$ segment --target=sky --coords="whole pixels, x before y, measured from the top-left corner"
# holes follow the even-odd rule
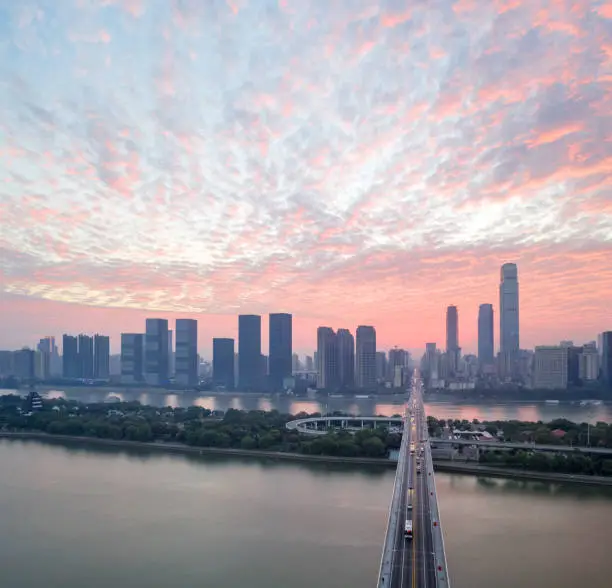
[[[113,351],[119,351],[119,332],[143,332],[145,317],[198,317],[201,353],[208,354],[213,336],[236,336],[239,313],[291,312],[294,316],[294,350],[312,352],[318,325],[354,328],[359,324],[375,325],[380,349],[399,345],[417,351],[428,341],[445,342],[445,306],[458,305],[460,346],[475,351],[478,304],[493,303],[498,342],[499,271],[505,261],[519,264],[521,347],[571,340],[581,343],[612,327],[612,0],[401,0],[0,0],[0,349],[31,345],[44,335],[85,332],[110,333]]]

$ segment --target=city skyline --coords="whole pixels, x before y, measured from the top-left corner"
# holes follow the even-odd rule
[[[5,3],[5,44],[0,60],[7,100],[0,157],[4,191],[0,205],[2,237],[0,256],[0,348],[17,348],[63,332],[106,332],[117,343],[120,331],[136,332],[147,316],[201,320],[200,347],[210,355],[212,336],[236,338],[235,315],[288,311],[294,315],[294,347],[302,353],[315,347],[316,326],[375,324],[380,348],[422,349],[425,341],[444,341],[444,308],[451,303],[459,307],[461,348],[476,352],[478,306],[497,302],[498,270],[505,261],[519,264],[521,287],[521,348],[568,338],[583,342],[605,329],[612,279],[609,258],[612,239],[610,94],[612,14],[603,1],[564,3],[499,0],[482,9],[467,0],[410,6],[400,2],[338,1],[333,11],[321,12],[316,3],[258,2],[176,2],[116,0],[66,3],[34,0]]]

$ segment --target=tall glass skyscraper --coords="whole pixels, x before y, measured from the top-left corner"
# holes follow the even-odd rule
[[[370,326],[358,326],[356,333],[356,371],[357,387],[372,390],[376,388],[376,333],[374,327]]]
[[[447,306],[446,321],[446,352],[455,352],[459,349],[458,334],[458,311],[456,306]]]
[[[235,381],[234,374],[234,339],[228,338],[213,338],[213,382],[215,386],[222,386],[230,390],[234,388]]]
[[[501,277],[499,290],[500,300],[500,350],[502,354],[512,354],[517,353],[520,347],[519,332],[519,293],[518,272],[516,264],[512,263],[506,263],[501,268]]]
[[[354,338],[351,332],[347,329],[340,328],[337,332],[339,387],[347,389],[352,389],[355,384],[355,345]]]
[[[199,372],[197,345],[198,333],[197,319],[176,319],[176,325],[175,360],[174,364],[175,370],[175,379],[177,383],[190,386],[197,386],[199,379]],[[169,349],[169,357],[171,357],[171,353]]]
[[[494,361],[494,313],[492,304],[481,304],[479,307],[478,322],[478,358],[481,365],[493,365]]]
[[[239,315],[238,368],[239,388],[244,391],[254,391],[260,389],[262,385],[264,373],[261,350],[261,316],[257,315]]]
[[[160,319],[146,318],[145,346],[145,360],[144,364],[145,372],[145,380],[148,384],[162,386],[168,384],[169,370],[169,356],[168,352],[169,344],[168,323],[167,319]]]
[[[282,390],[284,379],[291,376],[292,372],[292,315],[285,313],[275,313],[269,315],[269,377],[270,385],[273,390]]]

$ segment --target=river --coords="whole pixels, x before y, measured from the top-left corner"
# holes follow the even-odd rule
[[[253,459],[152,454],[142,451],[80,447],[0,439],[0,522],[0,583],[3,588],[153,588],[211,586],[218,588],[249,586],[253,588],[371,588],[375,583],[394,475],[392,470],[267,461]],[[540,586],[606,588],[612,575],[609,532],[612,527],[612,494],[611,490],[481,478],[460,475],[436,474],[436,480],[453,588]]]
[[[329,398],[324,401],[284,396],[262,396],[250,394],[225,394],[213,395],[189,393],[170,394],[154,389],[145,392],[119,388],[111,391],[103,388],[68,388],[57,390],[40,388],[47,397],[60,397],[89,402],[102,402],[112,396],[125,400],[137,400],[144,404],[159,406],[186,407],[194,404],[209,409],[225,410],[229,408],[267,410],[276,409],[283,413],[296,414],[302,411],[310,413],[317,412],[339,411],[359,415],[391,415],[403,412],[402,397],[385,396],[378,398]],[[565,418],[578,422],[612,422],[612,403],[585,406],[581,406],[579,402],[571,403],[548,404],[544,402],[453,402],[448,399],[433,401],[425,397],[426,414],[439,418],[494,420],[515,419],[529,421],[548,421],[558,418]],[[15,391],[0,390],[1,394]]]

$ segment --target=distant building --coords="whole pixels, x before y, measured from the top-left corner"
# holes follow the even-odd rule
[[[297,353],[293,353],[292,356],[292,373],[295,373],[301,370],[301,363],[299,359],[299,357]]]
[[[579,379],[582,381],[593,381],[598,379],[599,373],[599,356],[597,348],[594,344],[588,344],[583,347],[579,356]]]
[[[24,401],[23,409],[25,413],[29,413],[37,411],[42,409],[43,405],[42,399],[39,393],[34,390],[31,390],[26,397]]]
[[[107,336],[96,334],[94,337],[94,378],[99,379],[109,379],[110,375],[110,338]]]
[[[197,343],[198,337],[198,324],[196,319],[176,319],[176,341],[175,364],[175,381],[179,384],[195,387],[199,384]]]
[[[337,331],[336,339],[337,347],[338,383],[339,387],[345,389],[353,389],[355,386],[355,344],[353,334],[347,329],[342,328]]]
[[[124,383],[138,383],[144,381],[144,359],[145,335],[138,333],[121,333],[121,381]]]
[[[78,377],[85,379],[94,379],[94,344],[93,337],[81,333],[78,337],[78,357],[80,372]]]
[[[52,375],[57,375],[61,373],[61,368],[58,350],[55,341],[55,337],[51,336],[47,336],[39,340],[37,347],[37,350],[42,354],[40,379],[47,379]]]
[[[568,385],[568,348],[559,346],[538,346],[535,348],[534,369],[534,388],[539,389],[566,389]]]
[[[78,339],[76,337],[65,334],[63,335],[62,356],[62,374],[65,379],[76,379],[80,377],[80,371],[78,349]]]
[[[175,372],[175,361],[173,341],[173,331],[169,329],[168,332],[168,379],[174,376]]]
[[[612,331],[606,331],[601,334],[601,347],[602,351],[601,358],[601,372],[603,381],[612,387]]]
[[[14,362],[13,360],[14,356],[14,352],[9,350],[0,350],[0,376],[6,377],[9,376],[14,376]]]
[[[376,388],[376,333],[374,327],[370,326],[358,326],[356,333],[356,376],[358,388],[372,390]]]
[[[168,383],[169,375],[169,358],[168,351],[169,347],[168,332],[168,321],[164,319],[147,318],[146,322],[145,345],[145,381],[150,385],[159,386],[163,386]]]
[[[429,380],[438,380],[438,358],[436,346],[435,342],[426,343],[426,349],[424,359],[424,366],[425,372]]]
[[[262,388],[263,372],[263,366],[261,348],[261,317],[258,315],[239,315],[239,327],[238,356],[239,389],[245,391],[256,391]]]
[[[305,361],[305,367],[306,371],[314,371],[314,364],[313,357],[311,356],[306,356]]]
[[[446,318],[446,351],[449,352],[455,351],[456,352],[459,347],[458,311],[457,307],[453,305],[447,307]]]
[[[377,381],[382,382],[386,379],[387,371],[387,356],[385,351],[376,351],[376,377]]]
[[[30,380],[35,378],[35,351],[28,348],[23,348],[22,350],[14,351],[13,356],[14,376],[23,380]]]
[[[317,360],[317,388],[321,389],[332,390],[337,389],[339,385],[338,358],[338,344],[337,337],[333,329],[329,327],[319,327],[317,330],[317,350],[316,354]]]
[[[276,391],[284,389],[284,379],[290,377],[292,373],[292,315],[287,313],[271,313],[269,316],[269,381],[271,389]]]
[[[494,312],[492,304],[481,304],[479,307],[478,322],[478,359],[480,366],[490,366],[494,365],[495,361],[494,332]]]
[[[231,390],[235,387],[234,368],[235,358],[234,343],[234,339],[230,338],[213,338],[213,384],[217,387],[224,387]]]

